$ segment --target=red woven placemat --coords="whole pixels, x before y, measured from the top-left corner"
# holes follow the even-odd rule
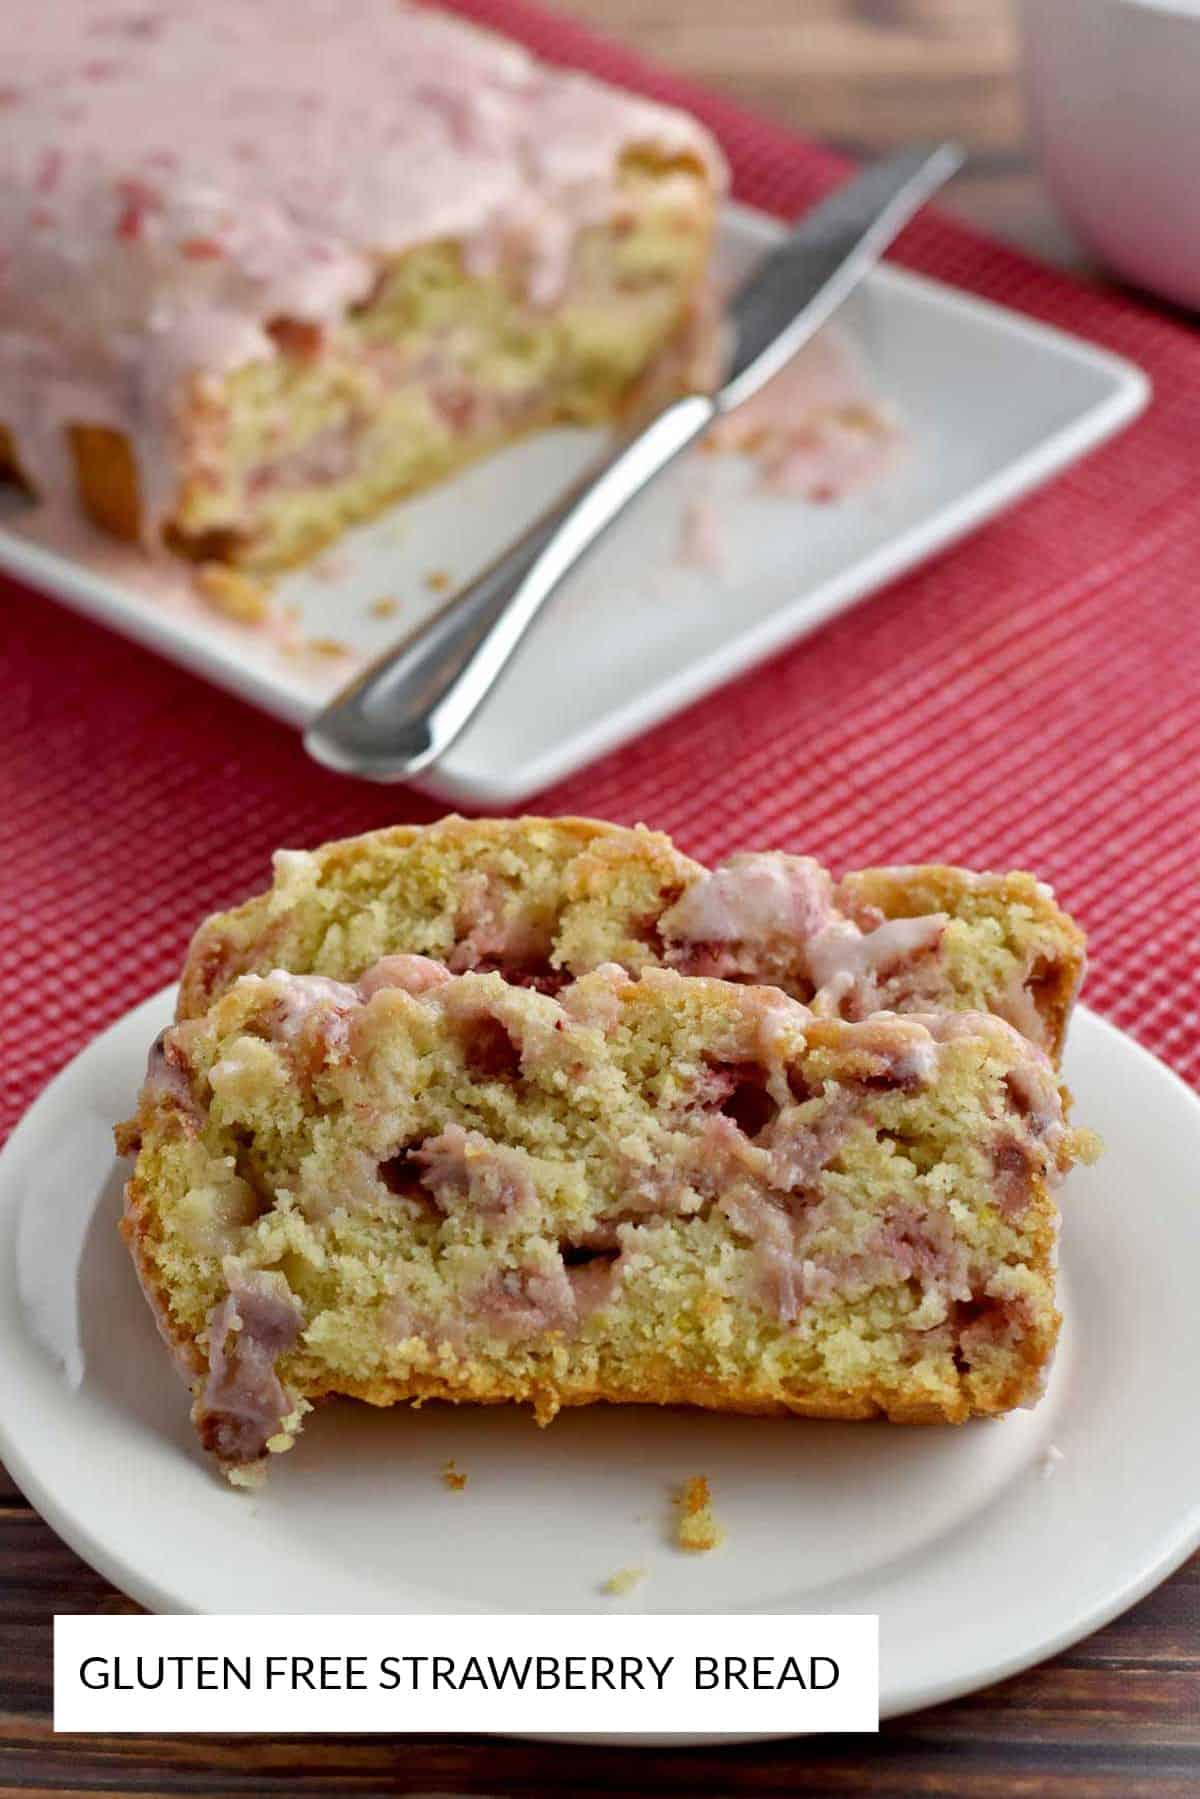
[[[1137,425],[1014,512],[752,675],[539,798],[535,809],[653,822],[702,859],[752,845],[810,851],[837,867],[928,859],[1035,868],[1088,927],[1093,949],[1087,998],[1195,1082],[1200,1075],[1197,993],[1200,832],[1200,335],[1130,298],[1092,291],[933,214],[905,234],[898,260],[1106,344],[1143,365],[1156,385],[1155,402]],[[436,814],[436,806],[406,791],[361,786],[314,768],[291,731],[27,590],[0,583],[0,1132],[7,1129],[42,1083],[101,1027],[173,976],[194,921],[264,883],[271,849]],[[835,158],[516,0],[459,0],[454,9],[511,32],[541,52],[693,108],[723,139],[741,199],[785,214],[799,211],[839,174]]]

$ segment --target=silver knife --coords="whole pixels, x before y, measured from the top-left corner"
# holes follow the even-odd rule
[[[360,673],[308,727],[304,741],[312,757],[329,767],[379,781],[402,780],[433,764],[463,731],[493,686],[537,615],[563,580],[634,498],[715,421],[755,394],[807,342],[868,271],[908,220],[962,163],[962,153],[952,144],[906,151],[872,166],[802,218],[741,288],[727,311],[733,349],[725,381],[715,394],[692,392],[673,402],[575,487],[457,597]]]

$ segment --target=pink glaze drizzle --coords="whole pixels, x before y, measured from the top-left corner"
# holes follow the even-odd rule
[[[735,855],[695,882],[660,920],[660,929],[668,943],[756,944],[781,936],[810,937],[829,919],[832,905],[832,880],[826,871],[810,858],[768,852]]]
[[[208,1322],[208,1373],[193,1408],[193,1418],[206,1446],[228,1463],[250,1463],[265,1454],[269,1439],[279,1431],[295,1404],[276,1374],[275,1361],[293,1347],[304,1324],[303,1312],[280,1276],[241,1269],[230,1269],[228,1296],[213,1309]]]
[[[175,491],[177,410],[189,376],[214,376],[278,353],[267,326],[278,318],[325,326],[370,292],[378,255],[440,240],[458,240],[472,269],[488,271],[509,251],[524,259],[532,303],[547,304],[561,291],[576,230],[619,212],[618,159],[631,145],[695,162],[721,181],[720,152],[688,115],[614,90],[582,74],[543,67],[521,49],[431,9],[377,0],[151,0],[139,6],[110,0],[9,0],[5,15],[4,146],[0,183],[0,417],[15,435],[21,466],[45,498],[67,491],[64,425],[103,424],[131,434],[145,511],[159,519]]]

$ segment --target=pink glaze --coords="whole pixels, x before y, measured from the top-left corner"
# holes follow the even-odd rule
[[[432,10],[382,0],[163,0],[9,0],[5,13],[4,150],[0,194],[0,416],[14,431],[22,467],[44,496],[65,491],[64,424],[107,424],[131,434],[146,512],[159,519],[175,491],[177,408],[188,376],[214,376],[278,353],[268,325],[279,318],[322,327],[370,292],[378,255],[445,238],[461,241],[470,267],[487,272],[509,251],[526,258],[531,301],[546,305],[562,291],[577,230],[620,213],[617,160],[630,144],[693,158],[721,179],[721,156],[705,131],[683,113],[618,92],[584,75],[542,67],[519,48]]]
[[[794,1045],[797,1030],[802,1031],[813,1017],[810,1008],[772,988],[746,988],[741,996],[742,1017],[753,1021],[755,1028],[755,1049],[766,1073],[768,1090],[781,1105],[787,1103],[790,1093],[784,1061],[789,1044]]]
[[[565,987],[558,999],[562,1008],[574,1022],[609,1034],[616,1028],[620,1018],[620,991],[631,984],[631,976],[617,963],[603,963],[585,977]]]
[[[432,994],[453,979],[441,965],[425,957],[401,954],[381,959],[363,974],[356,986],[316,974],[297,975],[277,968],[264,977],[244,976],[241,981],[261,987],[275,1003],[272,1030],[273,1038],[291,1052],[317,1045],[327,1059],[346,1053],[350,1042],[350,1023],[376,993],[390,988],[403,990],[417,997]]]
[[[948,1214],[932,1210],[922,1210],[897,1200],[893,1202],[877,1229],[871,1248],[887,1259],[893,1279],[917,1279],[923,1288],[935,1290],[946,1301],[969,1299],[971,1294],[966,1246],[956,1234],[953,1221]]]
[[[1040,1137],[1047,1135],[1053,1127],[1062,1123],[1062,1105],[1060,1089],[1052,1066],[1043,1054],[1027,1057],[1006,1075],[1006,1085],[1015,1109],[1026,1118],[1028,1129],[1033,1136]]]
[[[659,928],[669,944],[761,944],[780,937],[808,938],[824,926],[832,911],[832,882],[828,872],[812,859],[772,852],[735,855],[696,881],[660,919]]]
[[[152,1102],[168,1098],[193,1126],[198,1122],[199,1116],[193,1095],[187,1063],[179,1041],[179,1027],[162,1031],[152,1044],[148,1057],[142,1098]]]
[[[1020,972],[1016,972],[1010,984],[1008,991],[997,1006],[997,1013],[1029,1040],[1044,1047],[1047,1042],[1047,1026],[1026,984],[1026,977]]]
[[[413,954],[397,954],[383,958],[364,973],[358,983],[358,992],[364,1000],[368,1000],[383,989],[399,989],[415,997],[434,991],[448,982],[453,977],[443,965],[425,956]]]
[[[289,1050],[296,1050],[302,1038],[315,1038],[329,1055],[340,1051],[347,1042],[347,1018],[362,1005],[358,990],[353,986],[319,975],[296,975],[276,968],[267,977],[245,976],[241,980],[261,985],[277,1003],[273,1024],[273,1035]]]
[[[877,984],[900,967],[937,950],[949,919],[944,913],[910,918],[888,919],[865,934],[846,918],[831,922],[805,945],[808,965],[815,988],[814,1009],[841,1013],[845,1008],[860,1017],[878,1008]]]
[[[548,948],[545,928],[510,912],[511,889],[493,874],[479,873],[466,878],[455,924],[458,940],[448,959],[449,967],[456,973],[470,972],[485,964],[525,964],[545,956]]]
[[[476,1293],[470,1312],[486,1334],[506,1342],[517,1342],[552,1332],[569,1332],[578,1322],[575,1292],[567,1271],[560,1262],[546,1271],[536,1267],[510,1270],[491,1278]]]
[[[1058,1084],[1053,1065],[1046,1051],[1005,1020],[992,1013],[974,1010],[933,1010],[905,1015],[908,1023],[917,1023],[938,1042],[949,1042],[962,1037],[982,1037],[1011,1052],[1016,1060],[1006,1079],[1012,1092],[1015,1080],[1022,1099],[1027,1099],[1035,1109],[1042,1107],[1060,1115],[1061,1107]]]
[[[936,1078],[938,1066],[938,1039],[929,1028],[930,1018],[882,1014],[853,1024],[848,1046],[862,1063],[860,1078],[884,1089],[910,1090],[928,1084]]]
[[[907,1023],[918,1023],[926,1033],[940,1043],[952,1042],[965,1037],[989,1037],[996,1043],[1020,1052],[1022,1058],[1030,1058],[1049,1067],[1044,1052],[1027,1042],[1015,1028],[989,1012],[965,1009],[961,1010],[933,1010],[907,1014]]]
[[[992,1148],[995,1193],[998,1207],[1010,1216],[1019,1215],[1030,1201],[1034,1173],[1053,1186],[1063,1177],[1057,1158],[1066,1128],[1062,1093],[1054,1067],[1045,1051],[1011,1025],[991,1014],[975,1012],[912,1014],[904,1022],[919,1024],[927,1034],[942,1043],[966,1036],[990,1038],[992,1042],[1015,1057],[1003,1078],[1009,1104],[1008,1117]]]
[[[782,1110],[763,1135],[762,1142],[770,1157],[770,1180],[774,1187],[793,1193],[813,1188],[827,1165],[835,1157],[853,1118],[853,1102],[849,1095],[839,1094],[827,1106],[824,1112],[814,1120],[802,1122],[797,1107]]]
[[[228,1463],[247,1463],[259,1459],[295,1405],[275,1372],[275,1360],[293,1347],[305,1322],[298,1301],[281,1289],[282,1281],[257,1271],[231,1270],[229,1295],[212,1310],[208,1323],[208,1375],[193,1407],[193,1419],[205,1445]]]
[[[437,1136],[427,1139],[413,1157],[423,1168],[420,1178],[444,1214],[460,1211],[492,1218],[508,1218],[535,1205],[537,1196],[526,1157],[519,1151],[493,1142],[477,1131],[465,1131],[458,1124],[450,1124]]]

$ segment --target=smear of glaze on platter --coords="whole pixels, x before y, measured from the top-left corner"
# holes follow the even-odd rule
[[[714,455],[746,457],[754,464],[754,485],[759,492],[807,504],[833,505],[876,486],[901,463],[909,446],[901,422],[875,390],[863,359],[844,333],[829,327],[817,335],[763,390],[715,426],[702,446],[710,455],[693,461],[691,490],[682,503],[675,557],[677,566],[718,576],[728,568],[728,501],[720,505],[701,465]]]
[[[769,492],[819,503],[835,502],[867,488],[893,469],[905,446],[905,436],[898,420],[876,392],[862,357],[842,331],[827,329],[819,333],[766,387],[713,428],[709,441],[715,449],[750,456],[755,460],[761,486]]]

